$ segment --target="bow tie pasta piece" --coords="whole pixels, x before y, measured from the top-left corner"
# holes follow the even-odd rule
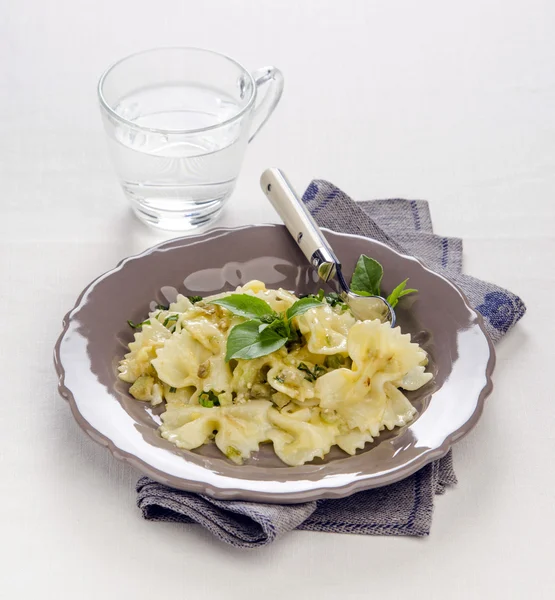
[[[189,450],[196,448],[206,443],[215,434],[215,442],[219,449],[235,463],[240,464],[259,448],[259,444],[269,440],[268,434],[271,428],[268,418],[268,410],[271,405],[269,401],[260,400],[241,405],[207,408],[201,406],[172,404],[168,406],[167,411],[161,415],[162,422],[161,433],[164,438],[181,448]]]
[[[351,312],[347,310],[339,312],[335,310],[327,304],[320,307],[314,308],[308,311],[295,319],[301,332],[307,340],[308,350],[313,353],[327,355],[342,354],[347,355],[347,336],[349,331],[356,321]]]
[[[369,368],[370,373],[382,371],[391,374],[396,374],[400,377],[404,377],[416,367],[427,363],[427,353],[417,344],[411,342],[410,334],[402,334],[399,327],[391,328],[388,323],[382,323],[378,320],[357,322],[350,330],[348,340],[348,352],[355,366],[354,371]]]
[[[263,282],[257,280],[253,280],[242,286],[237,288],[236,293],[241,293],[253,295],[267,302],[275,312],[280,313],[285,311],[299,299],[296,296],[290,292],[281,288],[276,290],[272,289],[267,289]]]
[[[238,464],[249,458],[252,452],[258,451],[260,443],[267,441],[271,425],[268,419],[268,413],[271,403],[266,400],[254,400],[247,403],[225,407],[220,409],[219,421],[216,427],[218,431],[215,437],[215,442],[218,447],[229,459]]]
[[[221,332],[219,328],[207,318],[203,317],[197,317],[183,322],[182,327],[188,331],[191,336],[213,354],[225,354],[225,337]]]
[[[206,443],[210,438],[218,426],[221,408],[205,408],[200,406],[188,405],[168,404],[166,412],[161,415],[162,425],[160,429],[162,437],[174,444],[178,447],[189,450],[196,448]]]
[[[275,452],[282,461],[291,466],[298,466],[317,458],[322,458],[329,452],[338,432],[338,426],[325,423],[319,418],[316,410],[306,408],[293,413],[284,413],[272,408],[269,412],[270,421],[275,427],[270,431],[269,436],[273,443]]]
[[[284,362],[281,362],[272,367],[267,374],[267,378],[268,382],[272,388],[301,404],[307,400],[315,398],[314,383],[307,380],[302,371],[295,367]]]
[[[416,411],[400,391],[391,383],[401,380],[412,370],[426,360],[426,355],[417,344],[411,343],[409,335],[402,335],[399,328],[393,328],[376,320],[359,322],[351,328],[348,338],[348,349],[353,362],[353,369],[338,369],[322,376],[316,383],[316,394],[321,400],[320,404],[322,408],[335,411],[350,429],[358,429],[375,437],[384,426],[405,425],[414,415]]]
[[[385,427],[391,430],[394,426],[402,426],[408,423],[414,417],[416,410],[406,398],[388,379],[389,375],[382,373],[375,374],[372,379],[365,376],[364,371],[360,374],[346,369],[339,369],[322,377],[319,381],[324,380],[322,387],[317,383],[316,392],[320,397],[320,405],[323,409],[332,410],[344,421],[350,430],[357,430],[370,435],[369,441],[378,436],[381,430]]]
[[[128,383],[133,383],[142,375],[155,375],[151,365],[152,358],[155,358],[157,349],[162,348],[166,341],[171,337],[171,333],[160,323],[153,318],[150,325],[144,325],[141,331],[134,334],[134,341],[129,344],[129,348],[130,352],[125,355],[118,368],[119,372],[119,378]]]
[[[324,410],[336,412],[340,419],[344,421],[349,429],[359,428],[373,437],[378,436],[382,426],[382,418],[385,410],[386,396],[378,389],[371,393],[369,382],[367,386],[359,374],[348,369],[341,368],[322,376],[316,383],[316,393],[320,399],[320,405]]]
[[[211,356],[199,364],[195,374],[201,381],[199,383],[205,390],[214,389],[220,391],[230,391],[232,375],[229,364],[225,362],[225,346],[226,338],[221,332],[219,328],[204,317],[198,317],[184,322],[183,327],[190,335],[195,340],[211,353]]]
[[[173,334],[163,347],[157,351],[157,357],[151,361],[160,379],[171,387],[178,388],[190,386],[199,387],[198,371],[201,364],[205,363],[212,355],[202,344],[193,338],[187,330],[182,330],[181,332]]]

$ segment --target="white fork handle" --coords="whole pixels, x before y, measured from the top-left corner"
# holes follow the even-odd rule
[[[317,269],[319,277],[326,282],[334,277],[337,271],[341,266],[331,247],[311,215],[298,196],[283,172],[276,168],[269,168],[263,172],[260,181],[262,189],[283,221],[286,227],[310,263]]]

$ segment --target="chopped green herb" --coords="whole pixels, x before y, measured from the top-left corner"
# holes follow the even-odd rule
[[[163,310],[165,311],[169,309],[169,306],[166,306],[161,304],[157,304],[155,308],[155,309],[159,310]]]
[[[179,317],[178,315],[171,315],[167,317],[163,323],[164,327],[168,327],[167,326],[170,322],[177,321]]]
[[[327,372],[327,370],[323,367],[320,365],[316,364],[313,372],[316,378],[318,378]]]
[[[211,391],[199,393],[199,402],[203,407],[210,408],[217,406],[220,406],[220,402],[217,394],[213,390],[209,390]]]
[[[311,371],[309,367],[304,363],[300,362],[297,369],[305,373],[305,377],[308,381],[312,382],[316,381],[316,379],[322,375],[327,372],[325,368],[319,365],[315,365],[314,369]]]
[[[172,386],[172,387],[169,388],[169,392],[171,393],[175,393],[177,392],[177,388]]]
[[[308,366],[304,363],[300,363],[297,368],[299,370],[304,372],[305,374],[305,379],[312,382],[316,380],[316,378]]]
[[[303,298],[311,298],[317,300],[321,302],[325,302],[332,307],[339,306],[345,311],[348,307],[344,300],[341,297],[339,293],[333,292],[326,294],[323,289],[320,289],[318,294],[312,294],[304,296]]]
[[[189,301],[193,304],[194,304],[202,300],[203,299],[202,296],[188,296]]]
[[[279,383],[283,384],[285,383],[285,379],[284,378],[280,376],[277,376],[273,378]]]
[[[332,307],[334,307],[339,305],[344,309],[348,308],[346,304],[339,294],[335,292],[328,293],[325,297],[326,302]]]
[[[128,324],[131,328],[136,329],[145,325],[150,325],[150,320],[148,319],[144,321],[137,324],[130,320],[126,320]]]

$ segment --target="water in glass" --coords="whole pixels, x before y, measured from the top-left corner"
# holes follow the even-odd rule
[[[121,99],[114,109],[117,114],[141,129],[115,122],[115,130],[110,138],[111,151],[125,192],[132,202],[132,206],[142,219],[164,229],[183,230],[184,221],[193,229],[213,219],[233,190],[247,142],[247,129],[241,126],[240,120],[218,127],[213,126],[224,123],[239,113],[241,108],[236,99],[221,90],[205,87],[198,84],[161,85],[142,88]]]

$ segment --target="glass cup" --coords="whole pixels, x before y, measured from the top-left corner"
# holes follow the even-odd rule
[[[123,188],[137,216],[144,222],[157,228],[174,231],[192,230],[214,220],[233,191],[246,148],[276,107],[283,90],[283,75],[275,67],[264,67],[251,73],[236,61],[222,54],[197,48],[160,48],[137,53],[114,64],[99,78],[98,93],[102,117],[115,167]],[[266,86],[266,93],[260,98],[259,90]]]

